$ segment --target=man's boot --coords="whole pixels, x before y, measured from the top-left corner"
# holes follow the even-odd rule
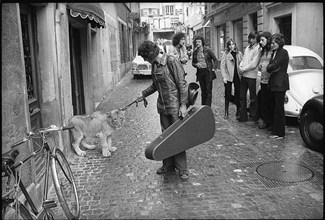
[[[237,110],[236,108],[236,119],[238,120],[240,117],[240,107],[238,106],[236,106]]]

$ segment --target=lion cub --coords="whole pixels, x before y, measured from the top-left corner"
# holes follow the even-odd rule
[[[117,151],[117,147],[112,147],[112,136],[111,136],[115,129],[119,129],[122,125],[125,118],[125,110],[116,109],[105,113],[98,111],[95,112],[90,115],[76,115],[70,118],[69,125],[73,125],[75,129],[71,129],[72,134],[74,141],[72,145],[76,153],[80,156],[85,156],[86,152],[80,149],[80,142],[86,149],[93,149],[97,146],[87,144],[86,141],[87,138],[99,137],[102,149],[102,153],[104,157],[109,157],[113,151]]]

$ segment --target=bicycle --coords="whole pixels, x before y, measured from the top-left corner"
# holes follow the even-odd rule
[[[77,191],[72,172],[67,160],[62,151],[55,146],[51,149],[45,137],[52,131],[61,131],[74,128],[73,126],[59,127],[52,125],[47,128],[42,128],[34,132],[29,132],[26,137],[11,146],[12,149],[2,155],[2,164],[1,168],[2,174],[2,178],[7,177],[6,192],[2,197],[2,219],[7,219],[12,217],[16,219],[54,219],[54,214],[52,208],[57,207],[57,201],[47,198],[49,189],[49,173],[51,173],[56,194],[63,210],[68,219],[78,219],[80,214],[80,206]],[[36,208],[35,204],[26,189],[21,179],[20,173],[22,166],[33,157],[43,152],[44,149],[46,157],[45,176],[42,201],[42,206],[40,211]],[[38,150],[34,151],[23,159],[15,163],[15,160],[20,152],[15,148],[31,139],[35,139],[40,137],[42,140],[42,144]],[[20,189],[31,209],[31,211],[21,202],[19,201],[18,194],[19,189]],[[13,188],[11,185],[11,180],[12,176],[14,180]]]

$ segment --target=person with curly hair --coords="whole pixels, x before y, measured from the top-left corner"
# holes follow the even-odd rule
[[[187,54],[187,50],[185,45],[186,43],[186,37],[184,33],[182,32],[178,32],[174,34],[172,38],[172,43],[173,47],[168,51],[168,54],[173,55],[183,64],[186,64],[188,60]]]
[[[158,91],[157,107],[160,118],[161,127],[163,132],[181,117],[185,117],[187,113],[188,90],[188,86],[184,76],[184,69],[178,59],[173,56],[165,54],[163,48],[150,41],[145,41],[138,47],[138,54],[143,57],[144,60],[152,64],[152,83],[149,87],[142,91],[142,95],[136,99],[138,102],[143,101],[144,98]],[[162,174],[177,169],[179,172],[179,177],[183,180],[187,180],[188,178],[186,151],[183,152],[163,160],[163,166],[157,170],[157,174]]]
[[[213,80],[216,79],[216,75],[215,71],[217,66],[217,61],[218,61],[215,55],[209,48],[205,47],[205,42],[203,37],[199,36],[194,38],[194,42],[193,40],[194,50],[192,60],[192,66],[193,66],[198,69],[197,70],[196,74],[197,78],[196,81],[199,81],[200,86],[201,90],[201,99],[202,105],[207,105],[211,107],[212,99],[212,92]]]

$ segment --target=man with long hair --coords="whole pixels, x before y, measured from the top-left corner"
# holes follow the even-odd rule
[[[261,74],[260,86],[261,88],[259,95],[259,107],[260,123],[259,128],[262,129],[267,128],[271,130],[272,121],[272,117],[271,108],[272,110],[271,101],[271,93],[269,89],[268,82],[269,82],[270,74],[266,69],[266,68],[269,63],[271,59],[271,33],[266,31],[267,32],[262,32],[260,36],[260,40],[259,44],[262,49],[261,53],[261,57],[259,67]]]
[[[146,97],[158,91],[157,107],[160,118],[161,129],[164,131],[181,117],[185,117],[187,108],[188,92],[188,86],[184,76],[184,69],[178,59],[173,56],[168,56],[162,48],[150,41],[145,41],[138,47],[138,54],[143,57],[144,60],[152,64],[152,83],[149,87],[142,91],[142,95],[136,99],[140,102]],[[162,174],[177,169],[179,172],[179,177],[183,180],[187,180],[188,178],[186,151],[183,152],[163,160],[163,166],[157,170],[157,174]]]
[[[193,40],[194,50],[192,60],[192,67],[193,65],[197,69],[196,76],[201,88],[201,99],[202,105],[207,105],[211,107],[212,99],[212,90],[213,80],[216,79],[216,75],[215,71],[217,67],[217,59],[213,52],[211,50],[204,46],[205,44],[204,38],[200,36],[198,36]]]
[[[272,112],[273,116],[272,128],[272,132],[269,138],[276,139],[283,139],[285,135],[285,114],[284,107],[285,95],[286,91],[290,89],[289,84],[289,79],[287,71],[288,66],[289,62],[289,56],[287,51],[283,47],[285,42],[283,34],[278,33],[271,36],[271,47],[272,53],[270,62],[266,69],[271,75],[269,81],[269,87],[271,91],[271,95],[273,110]]]
[[[172,38],[172,43],[173,47],[172,48],[169,52],[168,54],[173,55],[183,64],[186,64],[188,60],[187,56],[187,52],[185,44],[186,42],[186,37],[184,33],[182,32],[178,32],[174,34]]]
[[[261,55],[261,49],[258,43],[260,36],[257,31],[252,31],[248,36],[248,41],[249,45],[245,49],[242,60],[239,67],[239,73],[241,74],[240,91],[240,105],[241,107],[239,121],[244,122],[248,121],[247,124],[249,125],[253,125],[257,122],[258,118],[258,107],[256,91],[256,80],[258,72],[258,67]],[[248,89],[250,96],[250,104],[249,108],[250,112],[249,114],[250,118],[248,118],[247,111],[247,93]]]

